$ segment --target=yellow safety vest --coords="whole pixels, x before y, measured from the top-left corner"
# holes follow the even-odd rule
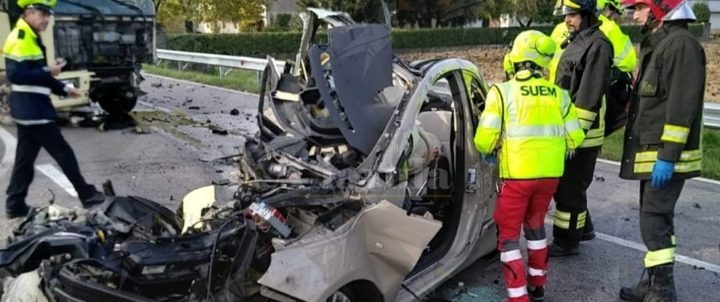
[[[563,175],[566,150],[576,149],[582,142],[585,136],[579,123],[575,109],[566,91],[542,78],[535,76],[528,70],[522,70],[511,80],[491,87],[488,95],[485,109],[481,115],[474,141],[476,148],[482,153],[487,154],[499,149],[498,159],[501,177],[507,179],[521,179],[554,178]]]
[[[40,60],[45,60],[44,54],[37,42],[37,36],[34,31],[24,19],[20,18],[17,22],[15,27],[7,38],[3,47],[3,55],[8,59],[18,62]]]

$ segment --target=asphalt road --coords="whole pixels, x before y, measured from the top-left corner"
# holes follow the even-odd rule
[[[238,153],[246,137],[256,131],[254,126],[257,96],[166,79],[149,77],[142,87],[148,94],[142,98],[138,108],[140,121],[145,125],[145,134],[137,134],[131,129],[101,132],[93,128],[66,127],[63,133],[74,149],[80,161],[81,169],[88,181],[98,185],[107,179],[111,179],[119,195],[136,195],[155,200],[175,210],[182,197],[193,189],[232,177],[232,167],[225,158]],[[546,301],[616,301],[620,286],[638,281],[642,272],[642,246],[638,225],[638,183],[617,179],[618,167],[607,163],[598,163],[595,180],[590,190],[590,209],[599,238],[582,244],[580,256],[563,259],[551,259]],[[716,292],[720,285],[720,185],[697,181],[688,181],[680,199],[675,220],[679,254],[685,257],[677,264],[676,273],[679,301],[720,301]],[[499,265],[496,258],[476,263],[443,285],[435,295],[454,301],[504,301],[505,293]],[[43,151],[37,162],[36,176],[27,199],[30,205],[45,205],[53,192],[56,202],[65,206],[78,206],[79,202],[63,186],[62,177],[55,176],[59,171],[53,160]],[[4,204],[13,152],[8,150],[16,131],[13,127],[0,128],[0,160],[0,204]],[[0,235],[6,236],[12,223],[0,215]],[[462,293],[456,289],[461,282],[464,289]]]

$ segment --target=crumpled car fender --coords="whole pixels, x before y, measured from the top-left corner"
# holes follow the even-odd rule
[[[277,291],[305,301],[322,301],[345,285],[358,280],[366,280],[372,282],[383,295],[386,301],[392,301],[399,290],[406,274],[412,270],[428,243],[442,227],[441,222],[417,216],[408,216],[405,211],[386,201],[382,201],[363,210],[353,219],[334,232],[327,230],[309,234],[300,240],[284,246],[276,244],[276,250],[272,257],[270,268],[258,282],[263,285]]]

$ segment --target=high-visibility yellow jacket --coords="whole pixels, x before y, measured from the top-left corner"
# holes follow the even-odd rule
[[[46,60],[45,49],[39,36],[24,19],[20,18],[6,40],[2,52],[5,58],[7,78],[11,85],[12,90],[9,96],[9,102],[12,116],[17,123],[26,125],[41,124],[54,121],[57,117],[55,110],[50,99],[51,92],[63,96],[67,96],[66,85],[54,78],[48,70]]]
[[[628,35],[623,33],[622,30],[618,24],[601,14],[598,19],[602,22],[600,26],[600,31],[602,31],[611,43],[613,47],[613,66],[624,72],[631,72],[634,70],[637,63],[637,54]]]
[[[499,149],[498,160],[501,178],[512,179],[556,178],[563,174],[566,150],[575,150],[582,142],[585,136],[580,124],[574,107],[567,92],[543,78],[527,70],[522,70],[516,74],[514,79],[491,87],[487,97],[486,106],[481,116],[474,140],[477,150],[484,154],[489,154]]]
[[[558,64],[564,48],[562,46],[569,37],[569,31],[565,22],[559,22],[555,27],[551,34],[551,38],[555,43],[557,47],[555,54],[548,67],[549,77],[549,82],[555,83],[556,73]]]

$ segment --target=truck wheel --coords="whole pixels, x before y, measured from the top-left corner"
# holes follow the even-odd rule
[[[110,115],[125,115],[133,110],[137,103],[138,94],[135,88],[129,87],[113,87],[109,85],[105,85],[96,88],[91,95],[91,99],[99,103],[100,107]]]

